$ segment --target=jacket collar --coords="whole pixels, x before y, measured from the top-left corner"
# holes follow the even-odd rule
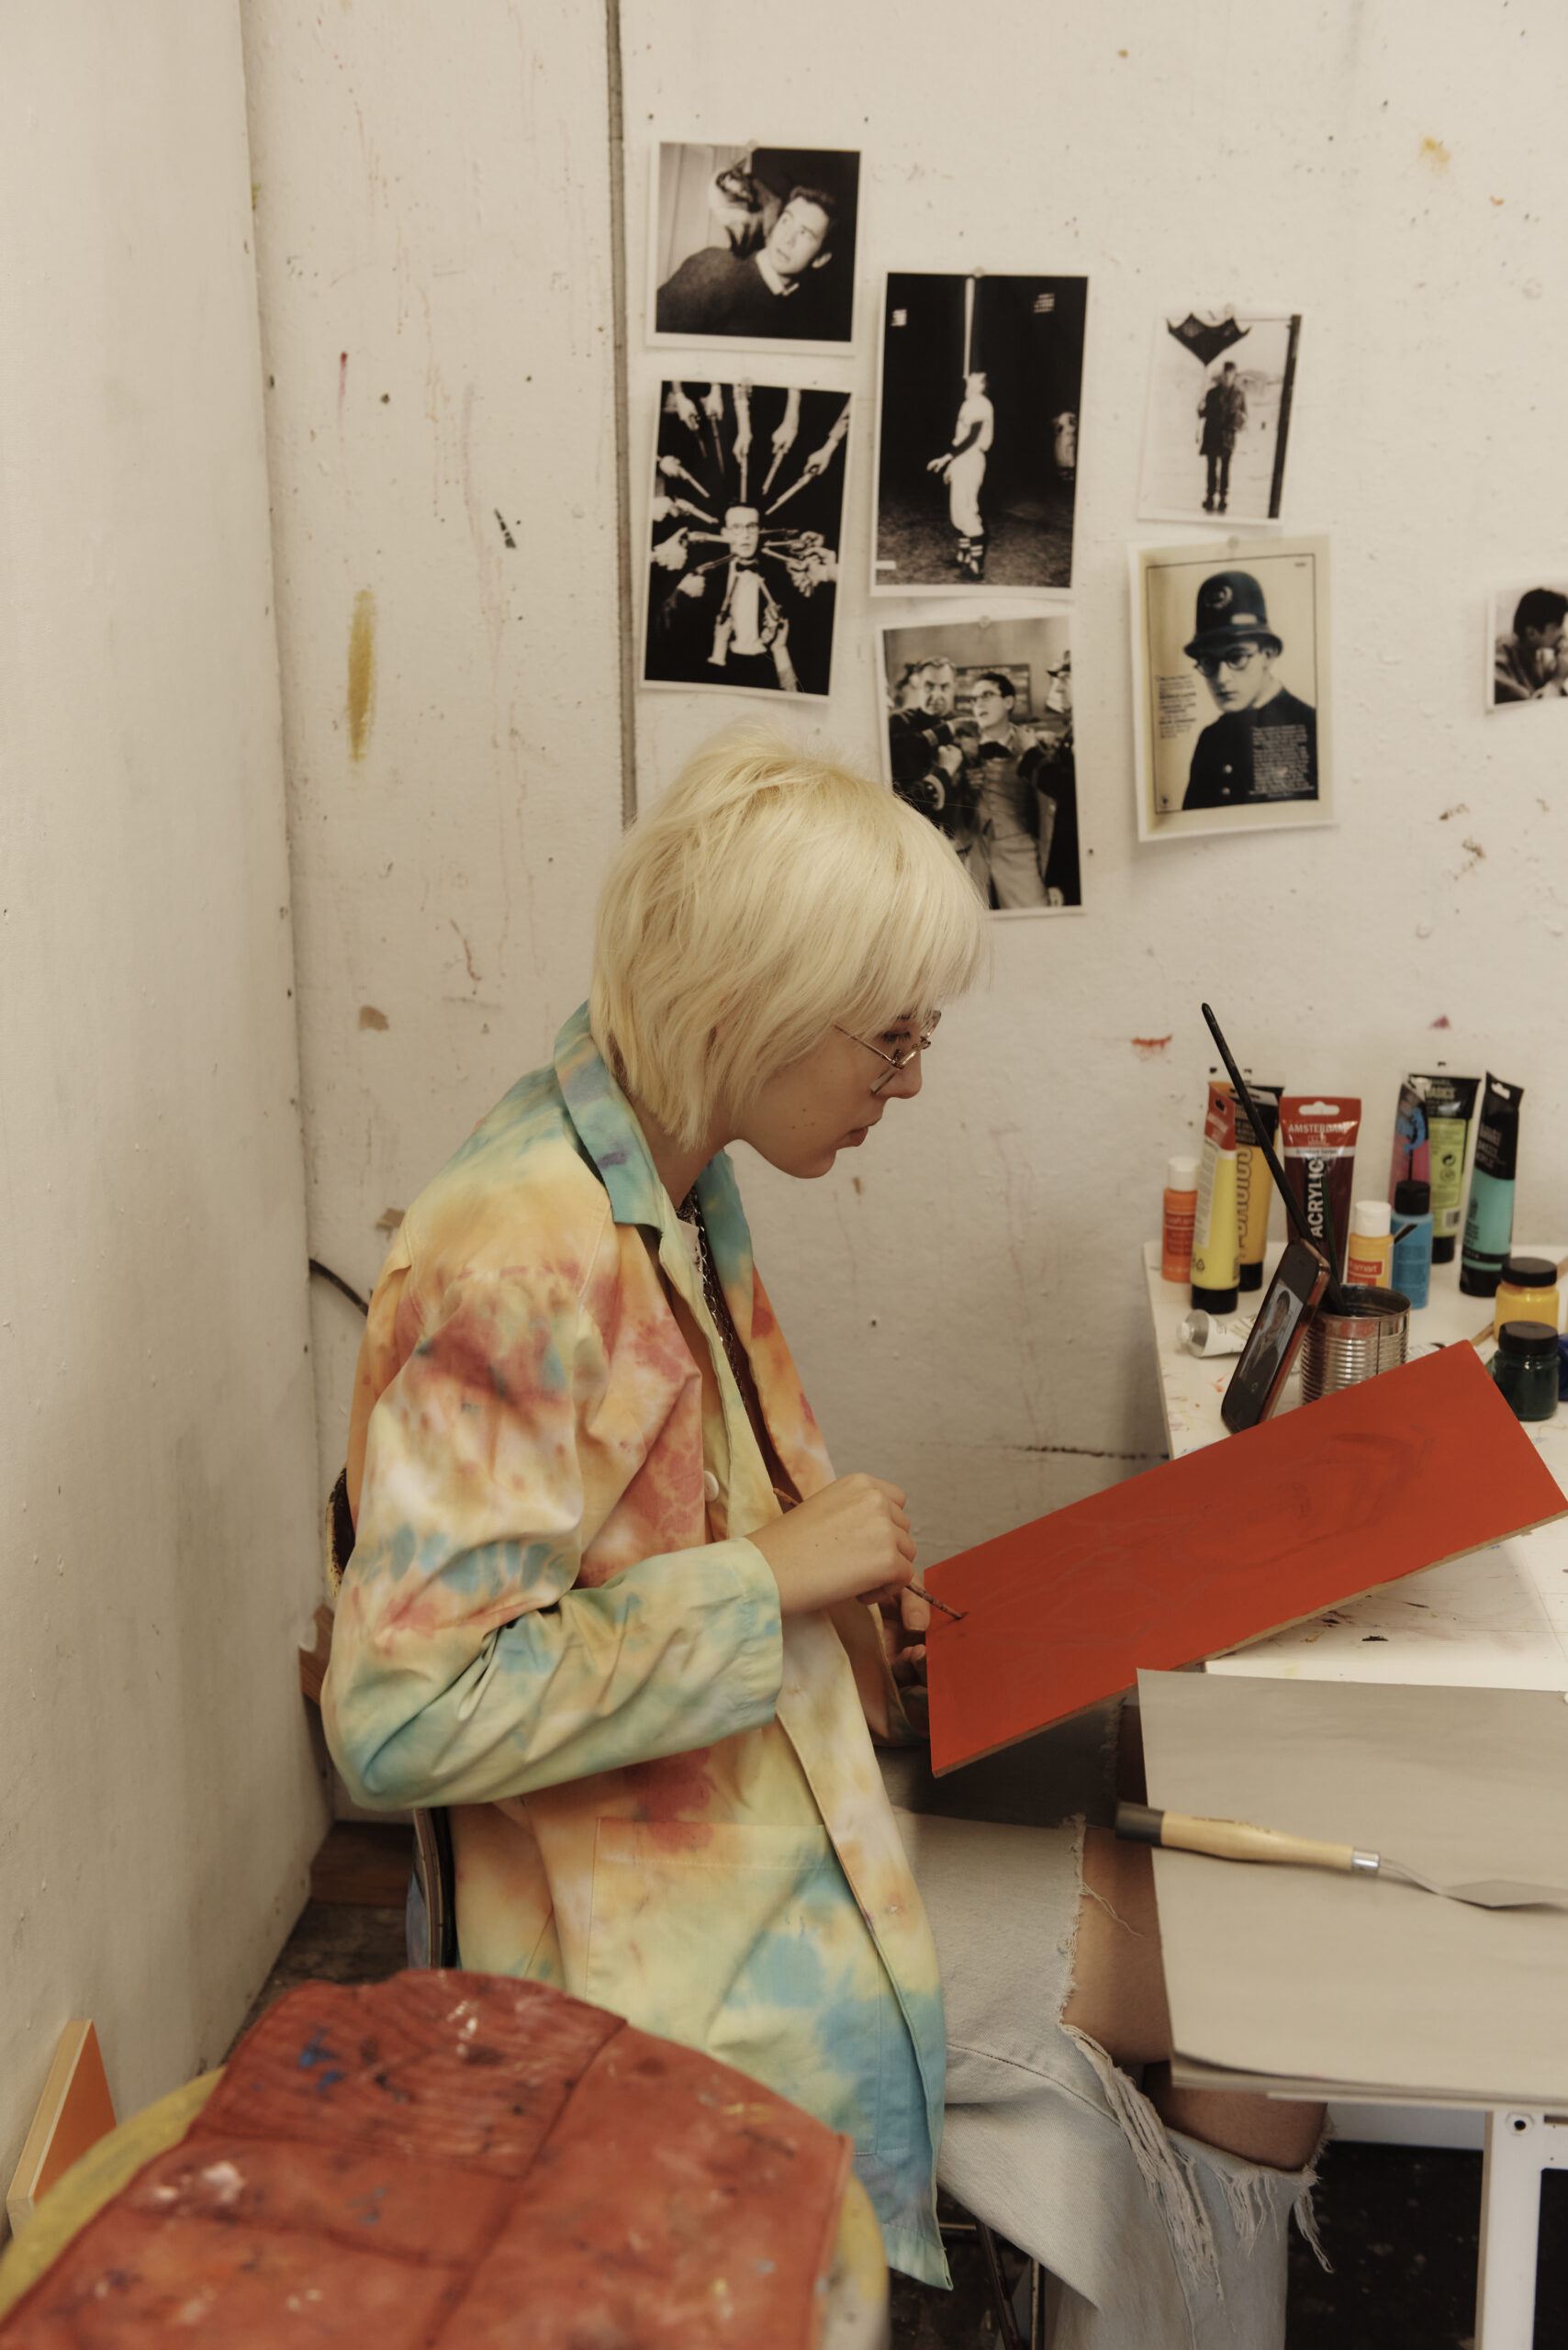
[[[646,1225],[661,1236],[660,1259],[687,1292],[697,1289],[686,1241],[632,1107],[594,1044],[586,1003],[565,1023],[554,1044],[554,1068],[571,1122],[607,1190],[616,1224]],[[751,1238],[728,1153],[721,1150],[706,1165],[697,1180],[697,1192],[718,1276],[744,1345],[751,1336],[754,1285]]]

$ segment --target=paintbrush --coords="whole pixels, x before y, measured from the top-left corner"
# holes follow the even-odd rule
[[[1287,1183],[1245,1082],[1211,1009],[1205,1002],[1200,1007],[1252,1127],[1253,1135],[1299,1237],[1315,1249],[1320,1246]],[[1338,1250],[1330,1200],[1326,1186],[1323,1199],[1328,1294],[1331,1309],[1343,1315],[1350,1311],[1336,1270]]]
[[[1393,1877],[1433,1895],[1487,1909],[1535,1907],[1568,1907],[1568,1889],[1506,1879],[1480,1880],[1444,1887],[1393,1857],[1341,1844],[1310,1840],[1233,1820],[1206,1818],[1126,1802],[1118,1802],[1114,1832],[1120,1839],[1227,1860],[1303,1866],[1357,1875]]]
[[[912,1582],[906,1588],[910,1593],[943,1613],[957,1623],[966,1620],[968,1611],[958,1611],[941,1600],[916,1582]]]

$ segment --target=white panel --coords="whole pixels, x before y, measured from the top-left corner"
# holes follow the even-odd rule
[[[375,7],[245,0],[244,13],[298,946],[311,1251],[365,1292],[387,1244],[377,1219],[404,1206],[516,1077],[545,1058],[559,1023],[587,993],[592,901],[621,822],[609,157],[600,14],[566,5]],[[317,1284],[322,1483],[342,1465],[358,1322],[351,1305]],[[375,600],[375,695],[356,756],[350,726],[350,636],[364,597]]]
[[[299,1907],[324,1814],[306,1734],[294,1652],[315,1601],[319,1549],[310,1501],[311,1403],[290,929],[241,67],[233,8],[163,0],[131,10],[79,0],[39,0],[6,12],[6,129],[0,150],[0,1900],[7,1932],[0,2029],[0,2172],[7,2177],[65,2020],[95,2018],[116,2103],[125,2113],[220,2056]]]

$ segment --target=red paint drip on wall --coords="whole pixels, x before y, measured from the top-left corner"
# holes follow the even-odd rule
[[[1130,1040],[1134,1050],[1143,1058],[1155,1058],[1164,1054],[1173,1038],[1173,1032],[1159,1037],[1134,1037]]]

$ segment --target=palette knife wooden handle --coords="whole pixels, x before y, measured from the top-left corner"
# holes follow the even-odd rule
[[[1237,1821],[1204,1818],[1136,1804],[1118,1803],[1114,1830],[1120,1839],[1207,1854],[1221,1859],[1310,1866],[1342,1873],[1377,1873],[1378,1856],[1349,1845],[1316,1841]]]

